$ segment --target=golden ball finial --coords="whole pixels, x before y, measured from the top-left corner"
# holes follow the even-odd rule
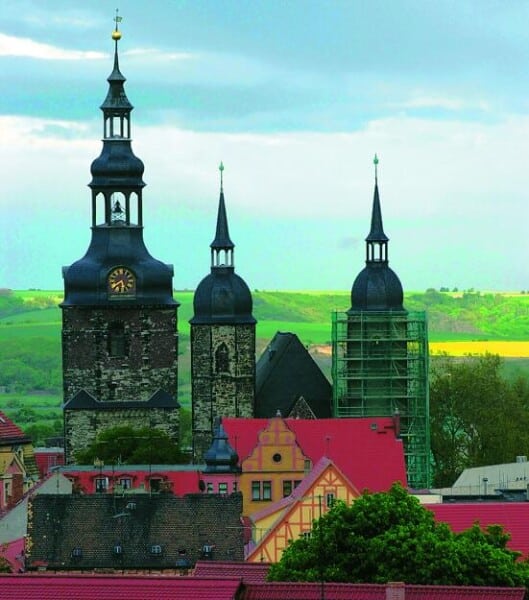
[[[115,41],[117,41],[121,39],[122,35],[120,31],[116,29],[112,32],[112,39]]]

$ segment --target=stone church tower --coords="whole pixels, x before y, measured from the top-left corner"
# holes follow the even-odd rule
[[[234,272],[234,245],[229,235],[223,188],[223,163],[220,164],[221,184],[215,240],[211,244],[211,272],[199,283],[194,296],[194,315],[191,321],[191,361],[193,452],[196,461],[200,462],[211,444],[216,417],[252,417],[254,410],[255,380],[255,333],[256,321],[252,314],[253,303],[250,291],[244,280]]]
[[[389,239],[384,232],[377,174],[378,159],[375,155],[375,186],[372,206],[370,231],[366,239],[365,265],[354,281],[351,291],[351,306],[346,313],[336,313],[333,318],[333,416],[338,417],[358,417],[381,416],[394,417],[395,427],[403,440],[409,485],[416,488],[430,487],[430,461],[427,322],[425,312],[408,312],[403,305],[403,289],[398,276],[389,266],[388,249]]]
[[[108,79],[109,91],[102,105],[104,132],[102,153],[91,164],[91,187],[92,237],[86,254],[70,266],[63,268],[64,298],[62,305],[62,332],[65,447],[66,462],[75,462],[74,453],[90,444],[101,430],[120,424],[163,429],[177,442],[179,433],[179,405],[177,401],[177,304],[172,295],[173,267],[150,256],[143,239],[143,162],[132,152],[130,135],[132,107],[124,90],[125,78],[119,70],[118,41],[122,36],[117,27],[111,36],[115,42],[114,67]]]

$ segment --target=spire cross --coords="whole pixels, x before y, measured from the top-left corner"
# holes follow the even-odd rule
[[[222,160],[219,166],[220,176],[220,182],[221,192],[223,189],[223,176],[224,166]]]
[[[121,33],[119,30],[119,24],[122,20],[122,17],[118,15],[119,9],[116,8],[116,15],[113,20],[115,23],[115,28],[113,32],[112,33],[112,38],[115,42],[116,56],[117,58],[117,44],[118,42],[121,38]]]
[[[118,24],[122,21],[122,17],[119,16],[119,10],[120,9],[116,8],[116,15],[113,20],[114,20],[115,24],[115,31],[117,31],[119,30],[119,26]]]
[[[375,181],[379,180],[378,179],[378,166],[379,160],[377,154],[375,154],[373,161],[373,162],[375,166]]]

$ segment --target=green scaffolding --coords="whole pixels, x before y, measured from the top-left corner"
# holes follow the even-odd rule
[[[351,311],[347,313],[333,312],[332,338],[333,416],[339,417],[400,416],[400,434],[403,441],[409,486],[416,488],[426,488],[431,486],[429,416],[427,319],[424,312],[388,311]]]

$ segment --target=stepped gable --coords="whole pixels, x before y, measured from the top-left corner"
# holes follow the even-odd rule
[[[296,334],[287,332],[277,332],[274,337],[260,357],[256,366],[256,385],[255,418],[269,418],[275,416],[278,412],[285,417],[297,415],[301,400],[305,402],[304,418],[327,418],[331,416],[332,387]]]
[[[482,528],[492,525],[498,524],[502,525],[511,537],[507,545],[511,549],[522,553],[525,558],[529,553],[529,502],[483,502],[457,503],[429,504],[424,506],[434,514],[436,521],[448,523],[453,531],[460,532],[471,527],[474,523],[478,522]]]
[[[244,560],[243,528],[240,518],[242,510],[242,494],[236,493],[229,495],[207,494],[192,494],[178,498],[170,494],[149,495],[145,494],[129,494],[122,496],[107,494],[85,495],[43,495],[34,497],[28,509],[28,537],[26,557],[26,568],[33,571],[43,565],[55,570],[130,569],[172,569],[176,567],[189,568],[202,557],[205,547],[213,547],[212,558],[222,560]]]
[[[332,460],[356,487],[360,491],[367,489],[372,492],[385,491],[395,482],[400,481],[405,487],[407,482],[402,441],[396,438],[393,419],[389,417],[313,419],[285,419],[285,424],[296,435],[296,440],[302,451],[315,466],[324,455]],[[259,432],[269,425],[269,419],[261,419],[223,418],[223,424],[231,445],[239,455],[241,462],[248,457],[257,444]]]

